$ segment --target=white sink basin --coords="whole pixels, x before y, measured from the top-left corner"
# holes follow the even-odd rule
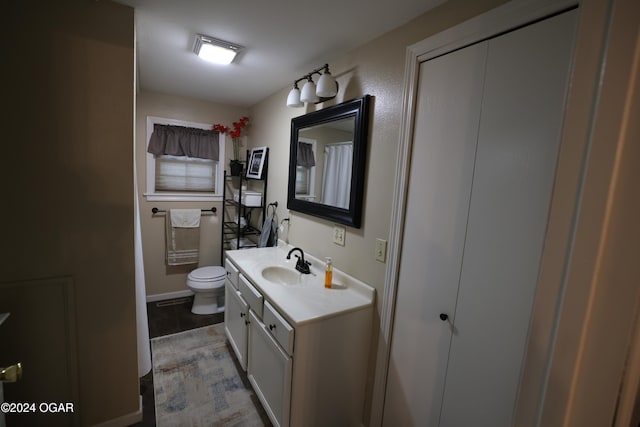
[[[302,274],[292,269],[280,266],[271,266],[263,269],[261,273],[263,278],[272,282],[287,285],[293,285],[301,283],[301,276]]]

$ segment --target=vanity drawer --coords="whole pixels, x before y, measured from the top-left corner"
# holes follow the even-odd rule
[[[238,288],[246,302],[248,303],[250,307],[259,317],[263,317],[263,297],[261,293],[241,274],[239,274]]]
[[[238,270],[229,259],[225,259],[225,269],[227,273],[227,277],[232,285],[237,289],[238,289],[238,280],[239,272]]]
[[[266,327],[277,341],[289,355],[293,355],[294,335],[294,329],[277,311],[269,302],[265,301],[264,304],[264,310],[263,321]]]

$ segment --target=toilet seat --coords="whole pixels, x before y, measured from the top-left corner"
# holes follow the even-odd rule
[[[226,271],[224,267],[216,266],[209,266],[195,269],[188,275],[188,279],[194,282],[214,282],[222,280],[226,277]]]

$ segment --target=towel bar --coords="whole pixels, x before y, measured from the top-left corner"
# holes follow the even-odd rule
[[[163,210],[156,208],[158,207],[156,207],[152,208],[152,214],[161,213],[165,213],[166,211],[167,210]],[[215,213],[217,211],[217,207],[213,207],[209,209],[201,209],[201,212],[211,212]]]

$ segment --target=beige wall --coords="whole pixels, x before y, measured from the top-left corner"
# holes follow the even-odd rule
[[[451,0],[440,7],[419,17],[405,25],[342,56],[328,60],[332,74],[339,82],[340,90],[336,99],[317,107],[321,108],[368,94],[373,96],[370,120],[370,131],[365,182],[362,225],[360,229],[347,227],[344,247],[333,244],[332,237],[333,222],[286,210],[289,152],[290,123],[292,118],[310,111],[305,108],[294,109],[286,107],[286,98],[290,87],[285,88],[253,107],[251,113],[253,123],[250,135],[250,144],[255,141],[270,146],[269,183],[269,199],[279,201],[278,215],[280,219],[291,217],[288,241],[321,259],[326,256],[332,256],[336,267],[373,286],[377,293],[377,309],[374,331],[378,328],[386,265],[375,260],[374,250],[376,238],[388,239],[397,153],[403,104],[405,57],[406,47],[505,2],[504,0],[487,0],[477,1]],[[373,368],[376,341],[372,346],[370,386],[373,380]],[[320,65],[323,61],[308,66],[310,70]],[[367,420],[370,400],[364,412]]]
[[[289,237],[291,243],[320,258],[331,256],[336,267],[351,274],[375,287],[380,298],[384,283],[385,264],[374,260],[375,238],[388,238],[398,142],[403,101],[404,64],[406,47],[433,34],[501,4],[505,0],[461,1],[454,0],[367,44],[329,62],[332,75],[339,81],[340,89],[337,99],[318,105],[318,109],[368,94],[373,95],[367,158],[362,228],[358,229],[348,227],[344,247],[332,243],[333,222],[286,210],[290,127],[292,118],[310,111],[310,107],[289,109],[285,104],[290,87],[285,88],[251,108],[252,126],[248,144],[265,145],[270,146],[269,181],[269,199],[279,201],[278,215],[280,219],[291,217]],[[310,64],[310,70],[321,64]]]
[[[385,264],[374,260],[375,239],[388,237],[397,145],[402,105],[405,50],[407,46],[500,4],[505,0],[487,0],[472,2],[452,1],[377,39],[353,51],[330,62],[332,73],[340,83],[340,92],[335,100],[317,106],[321,108],[368,94],[373,96],[362,225],[361,229],[347,228],[346,243],[343,248],[332,243],[332,222],[289,211],[286,207],[288,171],[290,119],[312,110],[287,108],[285,102],[289,87],[283,89],[251,108],[251,125],[247,133],[248,146],[270,146],[268,201],[279,201],[278,218],[291,217],[289,234],[280,235],[317,257],[332,256],[337,267],[373,285],[380,295],[384,282]],[[139,191],[145,192],[145,172],[146,116],[151,115],[191,121],[229,124],[249,112],[242,108],[213,104],[202,101],[143,91],[137,95],[136,151]],[[141,210],[147,296],[184,290],[186,274],[193,268],[167,269],[164,260],[164,239],[163,218],[150,216],[151,208],[192,207],[208,208],[212,204],[149,202],[141,196]],[[202,241],[212,240],[215,246],[204,249],[201,265],[219,261],[220,210],[218,215],[207,219]],[[232,149],[227,145],[227,158]]]
[[[167,267],[165,259],[165,218],[164,214],[152,215],[153,206],[165,210],[173,208],[192,208],[209,209],[216,206],[218,212],[213,215],[202,215],[201,228],[200,265],[220,265],[221,247],[222,202],[150,202],[142,195],[146,190],[146,147],[147,141],[146,128],[147,116],[152,116],[200,123],[223,124],[229,126],[243,116],[248,114],[248,109],[217,104],[189,98],[143,91],[137,94],[136,119],[136,147],[135,152],[141,216],[141,225],[147,296],[158,296],[187,290],[186,283],[186,276],[196,265]],[[230,137],[225,147],[226,159],[221,163],[228,171],[228,160],[232,152]]]
[[[133,90],[134,86],[133,9],[109,2],[53,2],[13,2],[6,6],[4,28],[3,71],[5,111],[3,146],[12,148],[0,173],[6,185],[2,201],[2,260],[0,264],[0,282],[51,281],[67,277],[76,300],[68,300],[64,309],[70,319],[49,319],[31,307],[56,304],[56,299],[25,301],[19,310],[44,326],[54,323],[76,323],[75,340],[70,343],[55,337],[33,343],[34,336],[22,336],[20,341],[1,342],[0,354],[9,346],[33,344],[24,348],[38,352],[38,363],[50,370],[65,369],[50,358],[51,350],[68,347],[73,367],[77,367],[77,400],[74,405],[81,425],[90,425],[139,411],[139,399],[136,348],[133,231]],[[36,366],[25,366],[25,376],[34,374]],[[50,425],[55,425],[55,417],[50,417]]]

